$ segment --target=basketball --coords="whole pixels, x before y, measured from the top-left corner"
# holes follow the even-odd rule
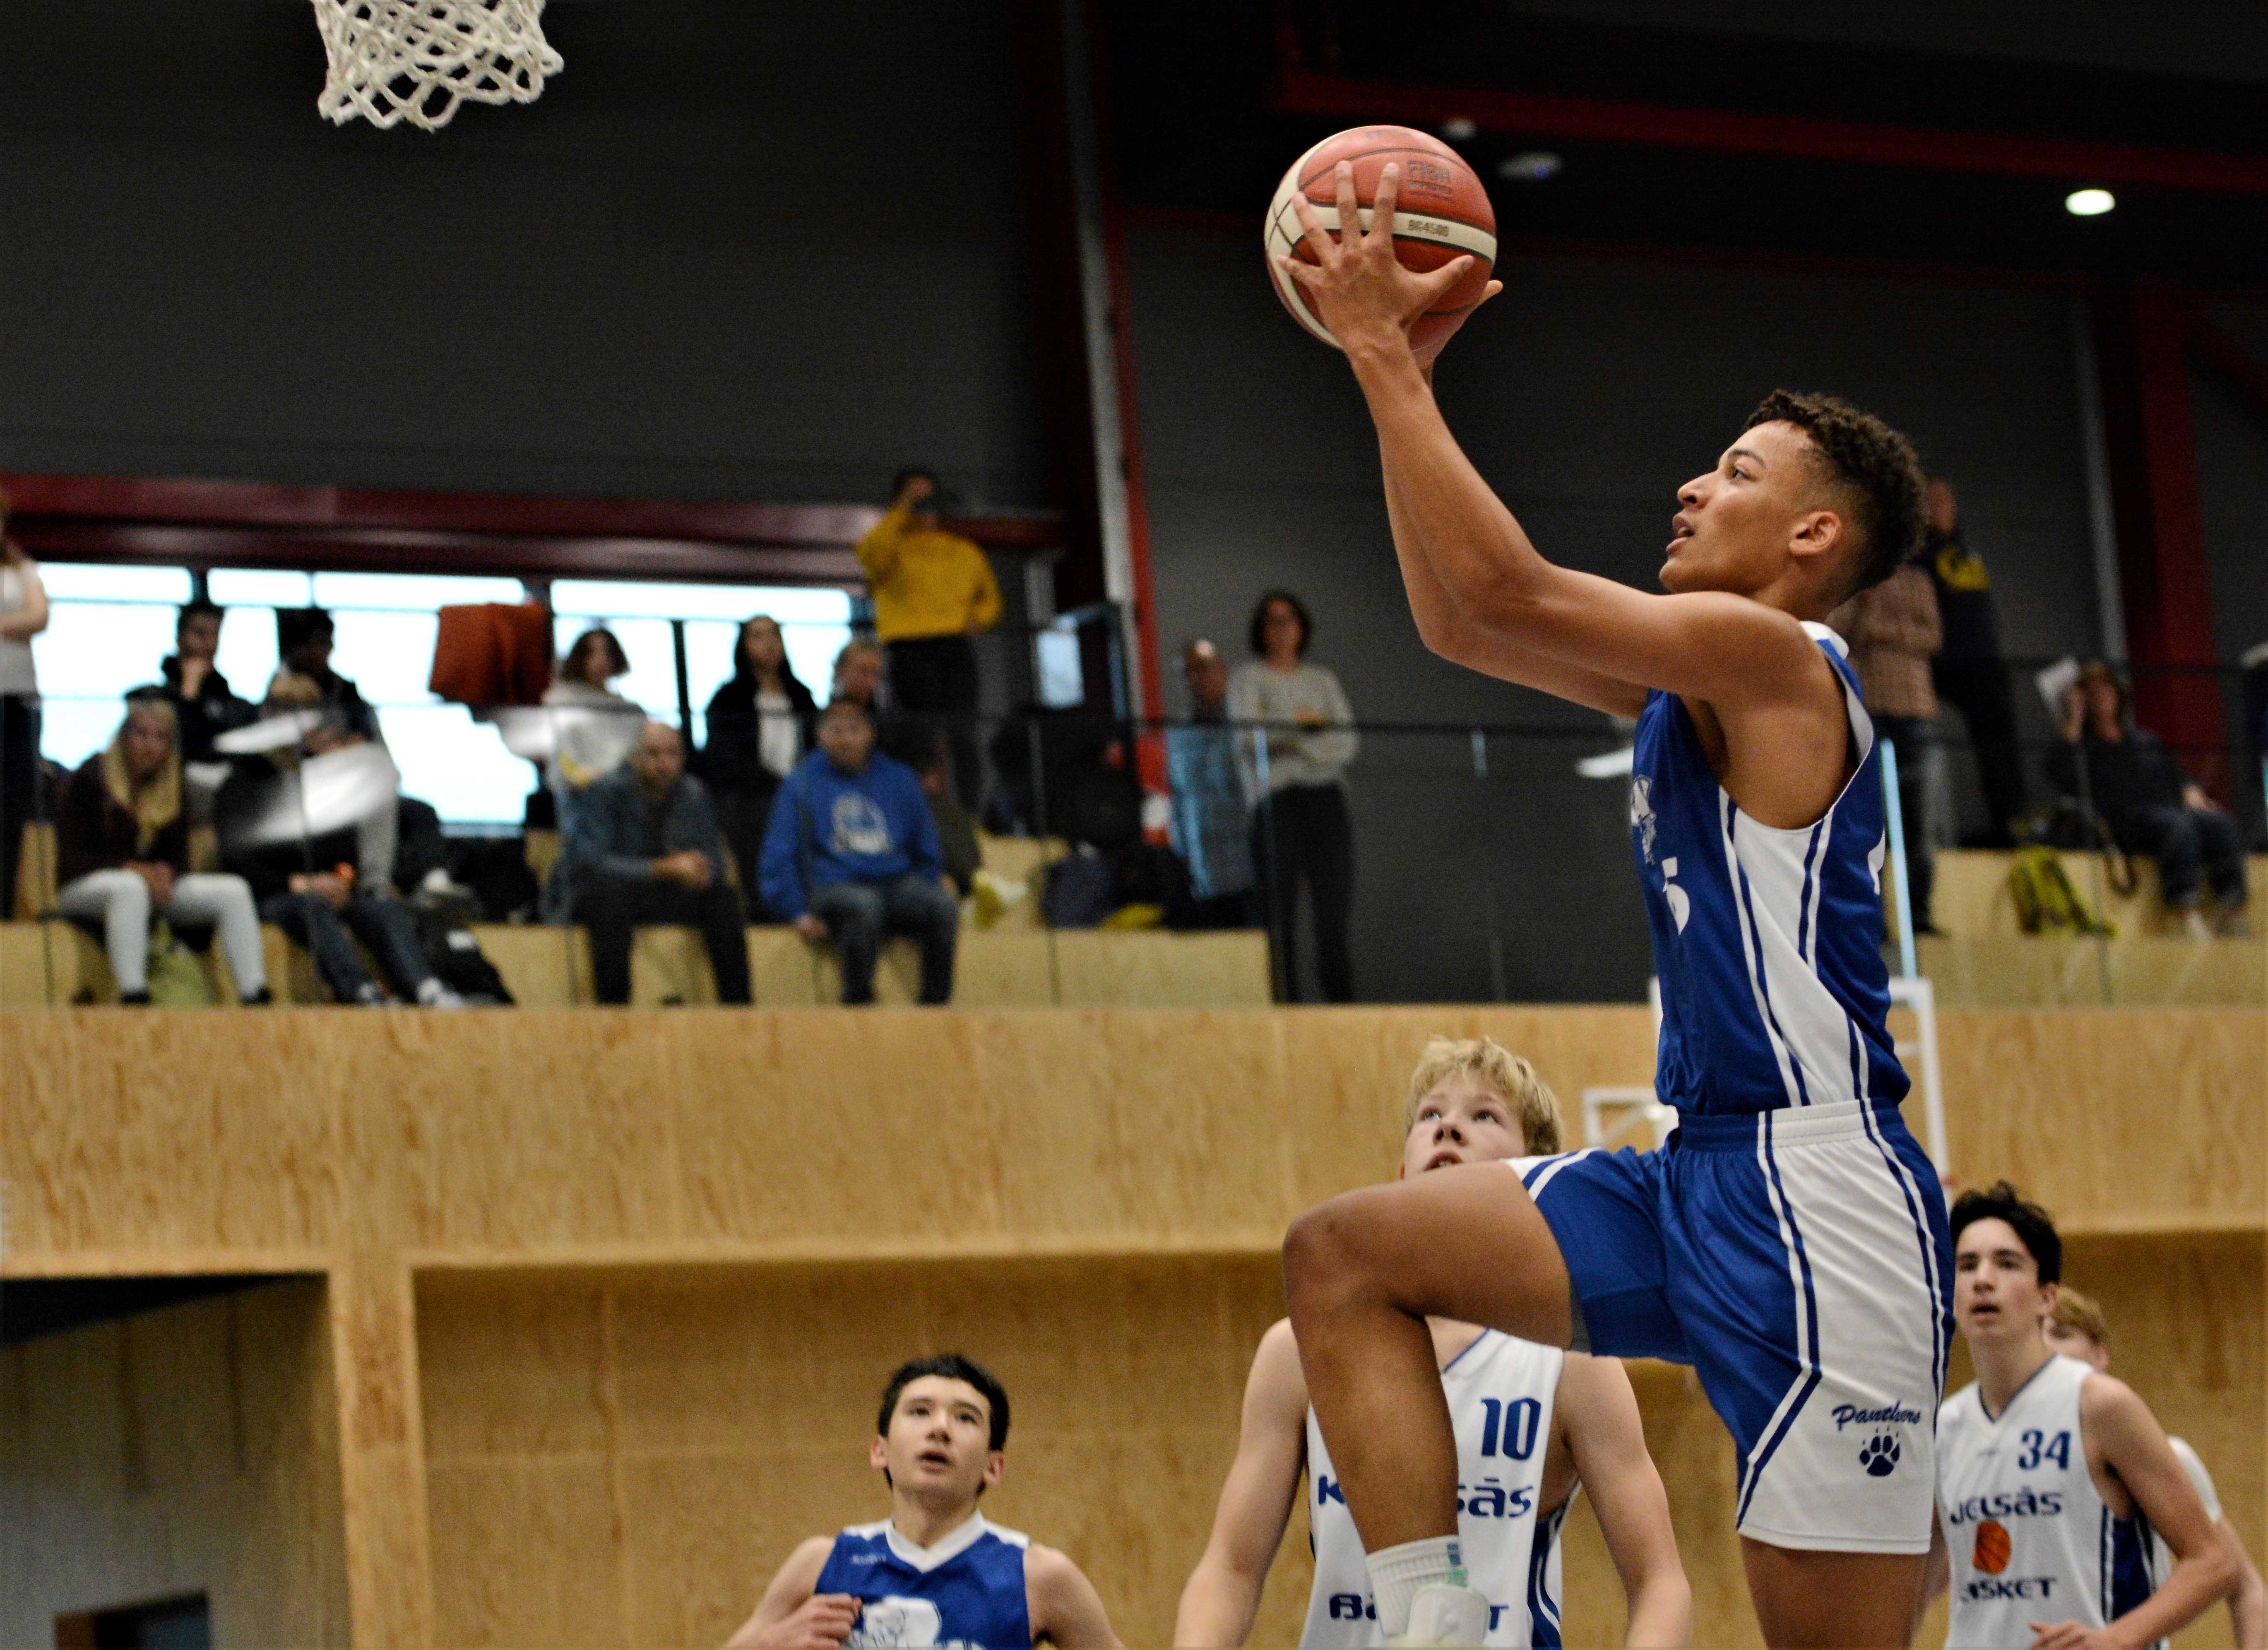
[[[1382,169],[1390,161],[1401,166],[1394,240],[1398,259],[1408,269],[1430,272],[1463,254],[1474,256],[1472,269],[1410,328],[1413,346],[1423,349],[1444,337],[1484,296],[1496,257],[1496,220],[1486,191],[1472,168],[1451,147],[1424,132],[1399,126],[1378,125],[1347,129],[1325,139],[1301,155],[1282,178],[1267,212],[1263,238],[1270,278],[1282,302],[1299,323],[1317,338],[1336,349],[1336,343],[1297,285],[1273,261],[1285,253],[1313,263],[1292,202],[1303,192],[1327,231],[1339,229],[1335,168],[1341,160],[1351,162],[1362,227],[1367,228]]]
[[[1979,1524],[1976,1532],[1972,1554],[1972,1564],[1977,1570],[1989,1575],[1997,1575],[2006,1568],[2011,1557],[2011,1542],[2007,1529],[1998,1522],[1988,1520]]]

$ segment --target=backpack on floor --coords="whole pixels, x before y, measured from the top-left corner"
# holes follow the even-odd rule
[[[2056,849],[2036,845],[2018,851],[2007,877],[2020,925],[2026,934],[2049,933],[2111,937],[2116,928],[2092,911],[2070,881]]]

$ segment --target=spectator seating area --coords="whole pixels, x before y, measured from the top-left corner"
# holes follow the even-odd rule
[[[2060,857],[2072,888],[2117,931],[2107,941],[2022,932],[2008,877],[2015,856],[2004,852],[1948,850],[1937,854],[1932,910],[1938,934],[1921,936],[1917,948],[1919,970],[1934,982],[1940,1005],[1981,1007],[2117,1004],[2210,1006],[2268,1006],[2268,936],[2256,924],[2253,937],[2200,943],[2185,937],[2159,896],[2155,866],[2146,857],[2134,859],[2135,886],[2123,896],[2109,887],[2099,857],[2068,851]],[[2268,911],[2268,856],[2255,855],[2247,863],[2253,911]]]
[[[985,866],[1005,882],[1024,884],[1033,892],[1010,903],[989,929],[964,924],[957,961],[954,1001],[960,1006],[1194,1007],[1265,1005],[1270,999],[1266,935],[1258,930],[1186,934],[1152,931],[1046,931],[1039,922],[1036,893],[1045,866],[1064,851],[1060,842],[985,837]],[[0,924],[0,1008],[114,1003],[118,992],[99,942],[75,924],[19,920]],[[587,940],[581,930],[539,925],[475,924],[471,931],[521,1007],[567,1007],[595,1002]],[[832,951],[778,925],[747,930],[755,1001],[763,1006],[817,1005],[840,1000],[840,976]],[[711,969],[697,931],[658,927],[641,930],[632,957],[632,1006],[714,1004],[718,998]],[[271,925],[263,930],[269,976],[278,1003],[308,1005],[330,1001],[307,954]],[[877,999],[885,1005],[915,1001],[919,961],[912,941],[890,943],[877,974]],[[26,917],[52,898],[43,870],[55,860],[37,826],[28,828],[18,915]],[[236,991],[216,949],[200,957],[214,1003],[234,1003]],[[529,859],[540,877],[557,851],[555,836],[539,831],[529,835]],[[192,834],[192,863],[213,864],[215,848],[209,830]]]

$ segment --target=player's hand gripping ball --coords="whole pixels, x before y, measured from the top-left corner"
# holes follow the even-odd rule
[[[1313,266],[1319,261],[1304,232],[1297,203],[1303,198],[1329,239],[1339,241],[1344,225],[1336,166],[1350,162],[1357,230],[1370,230],[1383,168],[1391,162],[1399,174],[1394,197],[1393,250],[1402,268],[1422,275],[1439,270],[1462,256],[1470,260],[1462,273],[1439,292],[1426,292],[1421,311],[1407,320],[1411,348],[1422,358],[1431,357],[1488,294],[1497,247],[1493,210],[1479,178],[1455,151],[1425,133],[1398,126],[1369,126],[1340,132],[1311,148],[1287,171],[1274,196],[1264,224],[1263,244],[1272,283],[1282,302],[1302,327],[1326,344],[1339,347],[1312,296],[1277,261],[1287,256]]]

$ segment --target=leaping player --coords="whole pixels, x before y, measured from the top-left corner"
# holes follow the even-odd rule
[[[1562,1644],[1559,1532],[1579,1487],[1588,1494],[1626,1595],[1629,1646],[1681,1646],[1690,1642],[1692,1607],[1660,1477],[1647,1452],[1634,1395],[1622,1365],[1511,1338],[1474,1325],[1436,1319],[1427,1322],[1457,1435],[1462,1551],[1474,1582],[1490,1601],[1488,1645],[1521,1647]],[[1238,1452],[1219,1499],[1211,1540],[1182,1597],[1174,1644],[1186,1647],[1245,1644],[1304,1472],[1309,1484],[1310,1529],[1315,1567],[1302,1650],[1359,1650],[1381,1643],[1362,1545],[1339,1493],[1331,1459],[1317,1435],[1290,1322],[1278,1322],[1263,1338],[1248,1381]],[[1400,1179],[1558,1148],[1560,1121],[1555,1099],[1528,1064],[1486,1038],[1429,1043],[1410,1080]]]
[[[2240,1565],[2147,1405],[2124,1384],[2049,1347],[2043,1322],[2056,1307],[2062,1243],[2049,1215],[2002,1182],[1986,1191],[1964,1193],[1954,1204],[1957,1317],[1978,1376],[1942,1405],[1939,1541],[1933,1556],[1932,1591],[1950,1588],[1948,1646],[1958,1650],[2161,1650],[2166,1639],[2238,1587]]]
[[[892,1491],[890,1519],[809,1539],[795,1549],[725,1650],[833,1650],[841,1646],[972,1646],[1020,1650],[1044,1641],[1068,1650],[1121,1650],[1095,1589],[1069,1557],[984,1520],[976,1504],[1002,1475],[1010,1416],[1007,1395],[997,1378],[968,1359],[947,1355],[909,1362],[895,1372],[883,1395],[869,1462]]]
[[[1690,1362],[1738,1450],[1737,1521],[1751,1596],[1768,1645],[1904,1646],[1918,1620],[1931,1527],[1933,1416],[1949,1337],[1949,1241],[1938,1178],[1896,1110],[1910,1085],[1891,1050],[1878,886],[1886,832],[1875,735],[1826,613],[1896,570],[1919,538],[1923,483],[1911,445],[1878,419],[1830,398],[1773,393],[1712,469],[1682,486],[1658,595],[1548,563],[1466,458],[1443,420],[1406,327],[1467,271],[1462,258],[1426,276],[1401,267],[1391,241],[1398,168],[1385,167],[1371,228],[1336,242],[1297,198],[1310,262],[1278,261],[1344,350],[1378,430],[1391,531],[1418,632],[1432,652],[1484,673],[1638,721],[1631,833],[1664,1002],[1655,1086],[1682,1117],[1670,1148],[1462,1167],[1336,1197],[1296,1221],[1284,1246],[1287,1295],[1309,1394],[1364,1545],[1388,1643],[1482,1644],[1487,1608],[1459,1563],[1455,1440],[1425,1318],[1443,1316],[1583,1352]],[[1341,223],[1359,223],[1351,167],[1336,173]]]

